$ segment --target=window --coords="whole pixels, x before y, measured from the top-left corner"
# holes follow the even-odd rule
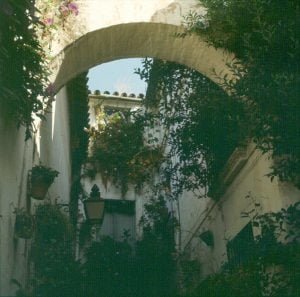
[[[130,235],[129,241],[134,243],[135,239],[135,227],[136,223],[135,214],[135,201],[106,199],[105,202],[105,211],[103,223],[101,227],[100,234],[102,236],[109,236],[116,240],[121,241],[124,239],[124,231]]]
[[[253,237],[252,225],[250,221],[231,241],[228,242],[227,247],[228,263],[230,267],[238,267],[252,260],[253,258],[255,246],[254,235]]]

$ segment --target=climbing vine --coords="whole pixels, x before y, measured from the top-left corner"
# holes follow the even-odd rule
[[[300,188],[300,129],[299,122],[300,108],[299,93],[300,77],[299,73],[300,49],[299,37],[300,13],[299,2],[295,0],[281,1],[258,0],[245,1],[202,0],[201,3],[208,9],[205,16],[192,13],[186,17],[185,23],[187,27],[187,33],[194,33],[199,34],[215,47],[225,49],[234,53],[237,59],[230,66],[233,73],[239,78],[237,82],[228,79],[224,85],[238,102],[243,100],[248,108],[250,117],[248,122],[251,129],[253,138],[262,152],[272,154],[274,162],[272,170],[268,175],[272,178],[276,175],[280,180],[292,182]]]
[[[126,194],[129,184],[133,184],[138,191],[142,186],[152,175],[154,169],[159,167],[163,159],[163,153],[161,147],[156,144],[145,144],[145,140],[143,134],[144,131],[143,118],[136,113],[130,113],[125,117],[123,113],[116,113],[111,117],[106,119],[102,124],[100,122],[98,130],[92,129],[90,133],[92,140],[91,154],[90,163],[95,164],[96,170],[101,173],[101,177],[106,185],[109,180],[114,184],[121,188],[122,195]],[[130,120],[130,117],[134,117],[134,120]]]
[[[70,205],[70,215],[72,222],[75,226],[77,222],[77,214],[79,197],[82,193],[82,186],[80,182],[82,165],[86,162],[87,156],[89,139],[88,135],[85,131],[89,126],[88,100],[87,73],[82,73],[73,79],[67,84],[70,124],[71,146],[72,172],[72,181]]]
[[[4,113],[9,120],[15,122],[17,127],[24,126],[26,129],[26,140],[30,138],[35,130],[34,121],[36,117],[43,119],[45,110],[51,102],[50,96],[53,95],[52,88],[48,81],[49,73],[48,66],[51,44],[55,36],[65,36],[64,32],[75,32],[69,29],[73,21],[72,18],[78,15],[78,5],[73,1],[19,1],[5,0],[0,2],[0,24],[3,29],[0,35],[0,103]]]
[[[139,293],[138,296],[174,296],[175,292],[176,266],[175,253],[176,249],[175,244],[175,231],[178,226],[178,222],[173,213],[167,209],[167,198],[163,195],[153,195],[144,206],[144,214],[141,218],[140,222],[143,232],[142,238],[137,242],[136,249],[136,255],[138,262],[139,271],[138,284]],[[147,269],[141,269],[141,267],[147,267]]]
[[[18,1],[6,0],[1,2],[0,7],[0,25],[3,30],[1,30],[0,39],[0,101],[1,107],[8,118],[12,121],[16,123],[17,127],[24,126],[26,129],[26,139],[30,138],[34,129],[33,125],[35,116],[43,119],[43,111],[49,100],[46,88],[48,84],[48,74],[46,65],[44,59],[44,53],[38,41],[36,28],[37,28],[38,21],[35,17],[34,1],[30,0],[26,1]]]
[[[166,163],[161,173],[162,184],[170,183],[174,198],[185,190],[198,191],[198,196],[206,196],[208,190],[212,188],[218,181],[218,177],[228,158],[236,147],[244,144],[248,132],[247,123],[247,114],[244,104],[227,95],[223,90],[208,79],[196,71],[172,62],[146,59],[143,65],[143,69],[138,69],[137,72],[141,78],[149,82],[147,93],[144,102],[148,108],[146,112],[147,116],[155,118],[168,133],[166,137],[169,149]]]

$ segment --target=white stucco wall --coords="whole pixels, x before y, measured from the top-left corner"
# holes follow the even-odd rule
[[[2,115],[0,118],[0,135],[1,139],[0,154],[0,296],[11,296],[13,287],[10,279],[15,278],[21,281],[25,279],[27,250],[26,241],[19,239],[14,239],[14,226],[15,216],[13,213],[15,207],[22,207],[26,206],[26,189],[27,171],[31,168],[32,160],[32,148],[33,146],[31,141],[24,142],[25,134],[23,129],[17,130],[14,124],[6,122]]]
[[[56,96],[52,106],[52,111],[47,116],[47,120],[41,123],[40,130],[40,160],[44,163],[60,172],[54,183],[49,189],[48,196],[52,201],[56,199],[58,203],[68,203],[70,196],[71,172],[70,147],[70,133],[67,94],[65,86]]]
[[[15,125],[6,120],[4,115],[0,113],[0,137],[1,141],[0,152],[0,296],[13,296],[17,286],[12,283],[10,279],[17,279],[23,286],[28,275],[27,270],[28,253],[30,246],[30,240],[20,239],[14,237],[14,231],[15,215],[13,212],[15,207],[29,207],[33,214],[36,204],[44,202],[36,202],[33,198],[27,199],[27,175],[32,166],[41,160],[44,165],[52,167],[61,173],[50,188],[47,198],[53,201],[57,198],[59,203],[68,203],[70,190],[70,147],[69,124],[66,91],[64,87],[56,97],[57,101],[53,105],[53,109],[47,116],[47,121],[42,123],[38,133],[34,136],[33,140],[24,141],[25,137],[25,133],[23,128],[17,130]],[[38,120],[36,124],[38,128],[40,124]]]
[[[251,220],[251,217],[242,218],[242,212],[248,212],[255,208],[254,203],[257,202],[261,205],[255,209],[260,214],[268,212],[276,212],[285,207],[299,201],[300,191],[291,185],[284,183],[280,183],[276,178],[272,181],[265,175],[270,172],[271,160],[267,155],[262,155],[260,151],[254,150],[251,143],[247,162],[235,177],[233,181],[226,189],[220,200],[216,202],[209,198],[199,201],[198,206],[192,205],[196,202],[190,202],[191,198],[182,200],[181,202],[183,211],[182,216],[195,217],[198,215],[198,219],[194,220],[185,218],[182,228],[192,231],[185,234],[183,231],[183,249],[188,250],[192,258],[200,260],[201,266],[203,276],[217,272],[220,268],[227,260],[226,244],[235,237],[244,226]],[[208,230],[212,231],[215,243],[214,247],[209,247],[198,237],[201,233]]]

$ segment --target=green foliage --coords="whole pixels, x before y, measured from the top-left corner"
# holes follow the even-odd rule
[[[201,277],[201,264],[198,259],[191,260],[188,256],[188,259],[185,254],[182,254],[177,264],[180,268],[178,276],[178,282],[180,282],[180,287],[182,292],[183,290],[191,292],[195,289],[195,286],[198,286],[199,280]]]
[[[188,296],[193,297],[198,297],[202,296],[209,297],[238,297],[242,296],[257,297],[263,296],[261,294],[260,280],[260,276],[257,270],[257,268],[254,263],[252,266],[247,266],[233,270],[233,271],[212,275],[202,282],[196,290]]]
[[[216,183],[221,170],[230,155],[237,146],[242,145],[248,133],[247,122],[247,116],[244,104],[229,96],[219,87],[196,71],[175,63],[145,59],[143,69],[136,70],[141,78],[149,82],[145,103],[151,116],[160,122],[164,128],[168,132],[167,139],[170,149],[167,159],[177,158],[177,162],[170,162],[165,167],[163,175],[168,176],[169,182],[173,185],[172,189],[175,197],[185,190],[209,189]]]
[[[161,196],[151,198],[144,206],[144,214],[141,219],[140,224],[143,229],[143,235],[141,240],[137,242],[136,252],[138,261],[137,271],[139,276],[140,296],[173,296],[175,287],[176,264],[174,259],[175,247],[175,242],[174,235],[175,229],[178,225],[176,218],[168,211],[165,198]]]
[[[87,157],[88,144],[89,140],[88,134],[83,130],[89,127],[88,97],[88,93],[87,82],[88,82],[87,73],[84,73],[79,75],[67,84],[67,89],[69,101],[70,125],[71,140],[72,160],[73,171],[77,171],[80,170],[82,164],[83,164]]]
[[[143,229],[143,235],[133,248],[127,241],[128,235],[124,232],[124,240],[121,242],[116,241],[109,237],[105,237],[101,238],[100,242],[94,242],[86,251],[85,255],[86,261],[83,265],[83,278],[85,286],[85,291],[88,296],[116,297],[121,296],[151,297],[158,296],[165,297],[174,295],[174,286],[176,267],[173,255],[175,250],[174,233],[174,229],[177,225],[177,222],[167,210],[165,201],[161,196],[158,200],[152,199],[145,206],[145,215],[141,221],[141,225]]]
[[[30,170],[31,178],[31,182],[34,183],[39,183],[39,182],[48,184],[52,184],[55,178],[58,176],[59,172],[49,167],[44,166],[40,164],[35,166]]]
[[[82,73],[67,83],[67,89],[69,104],[70,127],[72,170],[72,181],[70,205],[70,215],[73,225],[76,226],[77,221],[78,203],[79,197],[82,193],[82,187],[80,181],[82,164],[83,165],[87,158],[89,138],[88,134],[84,130],[89,127],[88,98],[87,77],[87,73]]]
[[[0,105],[8,116],[10,120],[14,121],[18,127],[22,125],[26,127],[26,140],[30,137],[33,130],[34,115],[43,119],[43,110],[48,101],[45,89],[48,84],[48,75],[45,64],[43,61],[43,52],[36,37],[36,29],[37,21],[34,15],[34,0],[19,1],[6,0],[1,2],[0,7],[0,27],[4,29],[0,32]]]
[[[194,14],[189,15],[186,20],[187,26],[187,32],[193,32],[205,37],[209,43],[217,48],[221,47],[235,53],[238,60],[230,66],[239,79],[236,84],[232,81],[226,81],[225,86],[236,99],[245,102],[249,112],[249,125],[252,131],[251,135],[256,142],[258,147],[265,153],[272,153],[275,162],[269,177],[277,176],[280,180],[292,182],[299,187],[300,163],[300,129],[299,120],[300,108],[299,93],[300,77],[299,72],[300,50],[299,36],[300,16],[299,2],[295,0],[282,1],[258,0],[227,1],[221,0],[202,0],[201,3],[208,9],[205,17]]]
[[[131,246],[126,241],[122,242],[116,241],[109,237],[103,237],[100,242],[94,242],[87,250],[85,255],[87,260],[83,266],[85,290],[87,296],[95,297],[97,296],[102,297],[135,296],[135,287],[134,278],[136,273],[134,263],[133,255]]]
[[[34,217],[30,214],[23,208],[17,208],[13,211],[16,215],[15,228],[15,235],[20,238],[24,238],[27,239],[31,238],[32,235],[34,231],[34,225],[35,227],[34,221]]]
[[[144,127],[140,117],[136,116],[134,121],[130,121],[119,114],[117,114],[105,124],[99,126],[99,131],[91,130],[90,134],[93,142],[92,147],[92,156],[90,161],[96,162],[96,169],[100,172],[105,185],[109,179],[116,185],[121,187],[122,195],[126,194],[129,183],[134,184],[138,191],[145,181],[149,179],[154,169],[158,167],[163,157],[159,147],[145,146],[143,135]]]
[[[37,207],[36,212],[36,229],[33,240],[31,257],[34,264],[33,294],[35,296],[40,296],[44,297],[57,296],[58,292],[63,296],[80,296],[81,291],[81,277],[79,265],[74,259],[72,243],[73,245],[74,233],[67,217],[61,211],[58,205],[45,204]]]

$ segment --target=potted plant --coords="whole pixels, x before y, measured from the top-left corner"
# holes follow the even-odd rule
[[[15,236],[19,238],[22,238],[27,239],[31,238],[34,230],[34,219],[33,215],[29,214],[24,208],[15,208],[14,213],[16,214],[15,227]]]
[[[31,187],[30,196],[34,198],[40,200],[44,199],[45,196],[49,188],[54,181],[55,177],[57,177],[59,173],[59,172],[51,168],[40,165],[42,164],[34,166],[30,171],[31,180]]]

